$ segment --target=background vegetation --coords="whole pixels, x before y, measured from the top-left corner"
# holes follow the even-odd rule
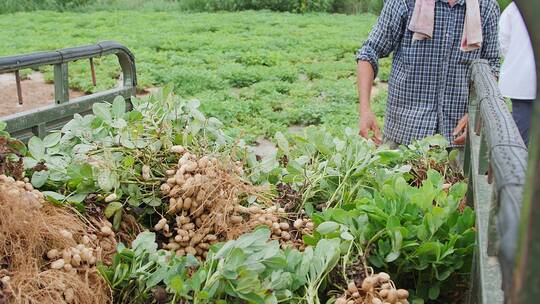
[[[129,11],[125,12],[64,13],[48,12],[11,14],[0,17],[0,39],[5,42],[0,46],[0,56],[4,56],[94,43],[105,40],[116,40],[130,48],[135,53],[140,90],[172,83],[177,93],[185,98],[201,100],[203,111],[222,120],[233,136],[242,133],[252,140],[262,135],[272,139],[276,131],[283,131],[294,125],[330,125],[333,130],[340,131],[346,126],[357,127],[357,96],[355,86],[355,53],[366,37],[375,19],[375,15],[367,14],[356,16],[316,14],[305,15],[264,12],[212,13],[150,12]],[[98,87],[92,87],[88,60],[69,64],[71,88],[91,92],[112,87],[118,82],[120,72],[114,55],[96,61]],[[383,87],[375,103],[376,110],[383,116],[385,95]],[[380,76],[384,80],[388,74],[389,60],[382,60],[385,67]],[[47,78],[52,80],[51,67],[43,69]]]
[[[300,12],[298,13],[313,12],[336,12],[340,13],[379,12],[384,0],[153,0],[149,1],[139,0],[4,0],[0,2],[0,12],[9,13],[19,11],[40,10],[44,9],[61,11],[74,9],[87,11],[90,10],[103,9],[108,10],[142,8],[157,10],[209,11],[220,11],[259,10],[264,9],[277,11]]]
[[[59,11],[72,10],[86,11],[105,10],[123,10],[130,9],[160,11],[169,11],[173,10],[186,11],[228,11],[251,10],[259,10],[264,9],[278,11],[284,11],[300,13],[311,12],[324,12],[353,14],[365,12],[379,13],[385,0],[148,0],[28,0],[2,0],[0,3],[0,13],[9,13],[21,11],[44,10],[55,10]],[[512,0],[497,0],[503,9]]]
[[[3,16],[0,21],[3,30],[0,37],[5,43],[0,46],[0,56],[18,54],[94,43],[104,40],[116,40],[128,46],[136,55],[140,91],[172,83],[180,96],[203,100],[202,111],[224,121],[231,135],[244,134],[250,141],[262,136],[271,138],[274,133],[298,125],[331,125],[333,130],[340,131],[346,126],[355,127],[357,122],[354,53],[365,39],[377,17],[373,14],[345,15],[273,13],[267,10],[299,12],[321,11],[328,12],[340,12],[379,11],[383,0],[149,0],[0,0],[0,12],[9,12],[42,9],[56,10],[65,12],[14,13]],[[88,62],[70,64],[70,86],[88,93],[112,87],[119,82],[120,72],[112,57],[97,60],[98,86],[92,87]],[[383,118],[385,90],[382,86],[374,103],[375,111]],[[256,10],[267,9],[261,12],[219,13],[200,12],[188,13],[183,11]],[[388,78],[390,59],[384,59],[379,77],[383,82]],[[42,69],[48,80],[52,80],[51,67]],[[501,6],[510,0],[501,0]]]

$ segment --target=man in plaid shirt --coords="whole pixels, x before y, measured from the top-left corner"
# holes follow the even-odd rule
[[[481,41],[476,49],[463,51],[463,37],[467,6],[470,0],[432,0],[433,31],[430,39],[418,40],[409,25],[415,8],[415,0],[386,0],[381,14],[368,39],[357,53],[358,71],[358,84],[360,107],[360,135],[367,138],[370,130],[374,132],[374,140],[380,142],[380,131],[377,125],[376,118],[370,107],[370,96],[374,78],[378,71],[378,59],[385,57],[394,52],[391,74],[389,78],[389,88],[384,130],[384,141],[393,147],[435,134],[441,134],[449,140],[453,146],[459,146],[464,144],[466,134],[469,85],[469,67],[471,62],[479,58],[488,60],[494,74],[498,76],[499,68],[498,27],[499,7],[496,0],[476,0],[476,7],[480,17],[478,29]]]

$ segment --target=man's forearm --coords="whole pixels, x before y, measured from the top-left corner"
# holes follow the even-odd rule
[[[359,98],[359,107],[360,113],[365,113],[371,111],[370,102],[371,92],[374,80],[374,71],[372,65],[367,61],[359,60],[357,66],[357,86]]]

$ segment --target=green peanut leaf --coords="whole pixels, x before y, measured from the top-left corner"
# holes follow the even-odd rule
[[[400,255],[400,252],[391,252],[385,257],[385,261],[388,263],[395,261]]]
[[[440,288],[439,284],[433,284],[429,289],[429,295],[428,295],[431,300],[435,300],[439,297],[440,293]]]
[[[112,117],[109,104],[103,103],[96,103],[92,105],[93,114],[100,118],[104,121],[108,122],[112,121]]]
[[[49,200],[56,203],[60,203],[66,199],[67,198],[63,195],[59,193],[52,191],[42,191],[43,195]]]
[[[183,281],[181,276],[177,275],[172,278],[169,286],[170,286],[172,290],[179,294],[182,292],[183,286]]]
[[[334,232],[339,228],[339,224],[335,222],[328,221],[328,222],[321,223],[317,228],[316,231],[324,235],[327,234]]]
[[[28,147],[29,151],[33,158],[39,161],[42,160],[45,154],[45,146],[42,140],[38,137],[33,137],[29,140],[28,145]]]
[[[39,188],[43,186],[46,182],[49,176],[49,171],[45,170],[41,171],[38,171],[33,173],[31,180],[32,185],[36,188]]]
[[[119,118],[122,117],[125,112],[126,108],[126,103],[123,97],[121,96],[117,96],[114,100],[112,106],[112,113],[115,118]]]
[[[118,178],[116,174],[109,169],[108,168],[104,168],[100,170],[99,169],[98,178],[98,184],[101,189],[106,192],[111,192],[112,189],[117,186],[118,182]]]
[[[48,148],[52,147],[56,145],[60,142],[61,136],[62,135],[58,132],[56,132],[48,135],[43,139],[43,143],[44,147]]]
[[[278,146],[283,152],[285,155],[289,155],[290,153],[289,143],[288,142],[284,135],[280,132],[277,132],[275,136]]]
[[[114,214],[116,211],[121,209],[123,205],[119,202],[110,202],[112,203],[108,204],[104,211],[104,213],[107,218],[111,218]]]

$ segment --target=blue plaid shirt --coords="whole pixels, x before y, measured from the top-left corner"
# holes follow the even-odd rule
[[[467,110],[469,87],[469,66],[472,61],[479,58],[488,59],[495,76],[499,71],[499,61],[498,30],[499,8],[496,0],[480,0],[480,5],[483,36],[483,45],[481,49],[462,53],[460,46],[464,22],[466,6],[465,0],[459,0],[452,8],[446,0],[435,0],[435,20],[433,38],[428,40],[412,41],[413,32],[407,29],[414,7],[415,0],[386,0],[382,11],[367,40],[357,54],[357,60],[369,61],[377,75],[378,69],[378,59],[385,57],[394,52],[392,68],[389,80],[389,88],[384,130],[385,138],[400,144],[408,144],[415,139],[419,139],[438,133],[446,137],[451,143],[454,138],[451,133]]]

